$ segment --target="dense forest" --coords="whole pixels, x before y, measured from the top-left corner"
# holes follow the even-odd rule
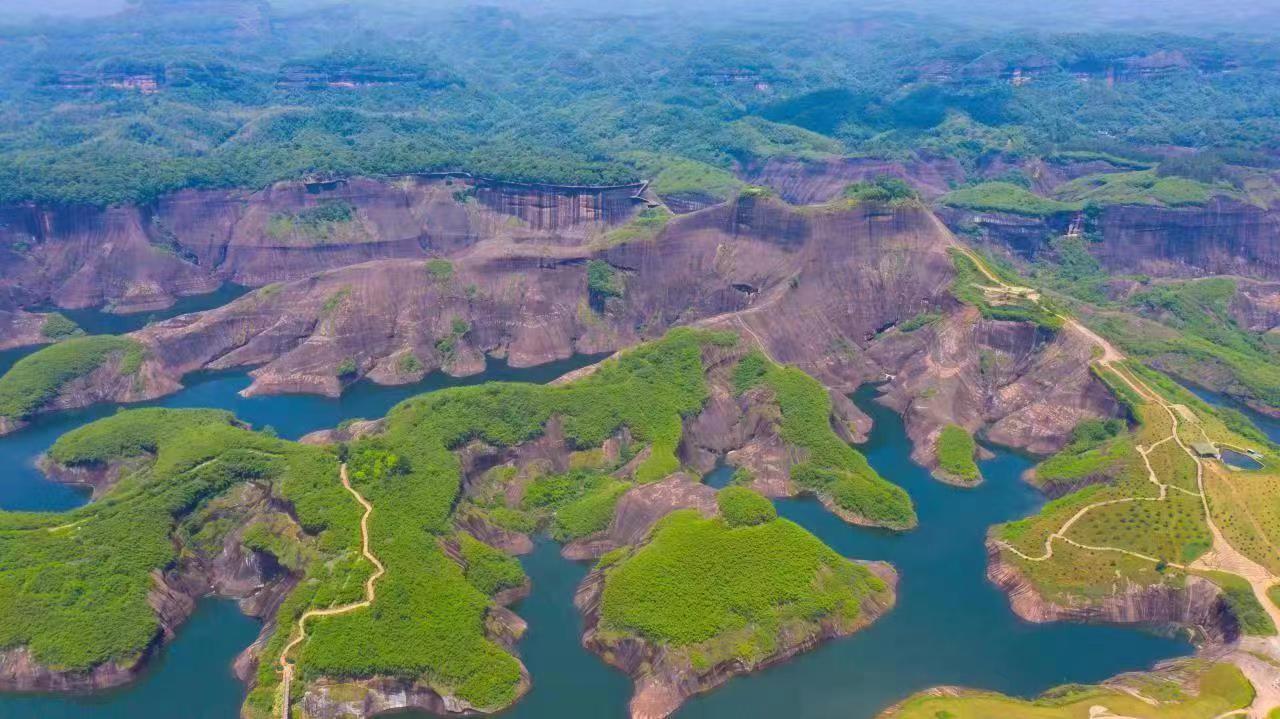
[[[672,167],[731,170],[769,157],[944,155],[971,166],[989,157],[1091,152],[1149,161],[1184,148],[1214,148],[1236,165],[1276,163],[1280,123],[1280,42],[1243,35],[1203,36],[1118,29],[999,29],[965,19],[944,3],[925,4],[943,14],[929,19],[875,6],[815,6],[788,14],[749,5],[737,13],[659,5],[616,11],[568,5],[481,6],[446,3],[389,5],[241,0],[141,0],[105,17],[10,19],[0,26],[0,199],[104,204],[140,201],[183,187],[260,187],[285,178],[459,170],[502,179],[579,184],[635,181]]]

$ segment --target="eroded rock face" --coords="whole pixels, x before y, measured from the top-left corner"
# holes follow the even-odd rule
[[[226,281],[252,286],[299,279],[324,270],[379,259],[449,255],[484,238],[505,237],[518,242],[532,237],[577,243],[600,227],[625,221],[640,201],[631,199],[639,186],[608,188],[567,188],[498,183],[461,177],[408,177],[390,181],[355,178],[327,183],[282,183],[257,192],[230,190],[186,190],[167,195],[146,206],[94,207],[48,207],[28,204],[0,207],[0,297],[18,305],[50,302],[70,309],[109,304],[122,311],[141,311],[167,307],[179,296],[210,292]],[[350,207],[350,220],[323,227],[301,227],[295,218],[325,204]]]
[[[1207,275],[1232,275],[1267,280],[1280,279],[1280,212],[1224,198],[1214,198],[1202,207],[1169,208],[1145,205],[1106,206],[1092,228],[1101,241],[1090,245],[1090,252],[1112,273],[1191,278]],[[1007,214],[941,208],[939,212],[951,228],[975,230],[977,238],[995,250],[1030,262],[1051,251],[1050,240],[1063,235],[1079,218],[1079,213],[1066,212],[1038,218]]]
[[[1235,641],[1240,635],[1238,623],[1223,599],[1220,591],[1213,583],[1195,576],[1187,576],[1185,588],[1164,585],[1142,586],[1130,584],[1118,587],[1113,593],[1096,601],[1060,605],[1046,600],[1017,568],[1004,560],[998,546],[989,541],[987,578],[1009,596],[1011,608],[1019,617],[1032,622],[1066,621],[1141,625],[1159,628],[1192,628],[1209,641],[1219,644]]]
[[[597,251],[586,245],[487,239],[453,257],[450,277],[435,279],[419,259],[380,260],[341,268],[241,297],[224,307],[156,323],[132,335],[148,347],[146,395],[172,390],[182,375],[193,370],[259,365],[248,393],[303,392],[338,395],[344,382],[337,369],[350,359],[359,373],[383,383],[412,382],[437,367],[456,375],[481,371],[485,355],[505,357],[512,366],[528,366],[581,353],[608,351],[663,334],[669,327],[703,321],[728,327],[731,313],[766,343],[777,360],[795,363],[846,390],[879,372],[862,350],[879,329],[950,300],[945,287],[952,268],[945,252],[946,234],[925,210],[907,208],[889,212],[866,209],[812,212],[748,198],[673,220],[656,240]],[[586,262],[601,257],[621,275],[627,290],[597,314],[588,307]]]
[[[778,192],[787,201],[796,204],[812,204],[826,202],[839,197],[846,186],[856,182],[872,180],[881,176],[890,176],[909,181],[927,199],[932,199],[947,192],[951,184],[963,181],[965,174],[963,167],[955,159],[938,157],[901,162],[868,158],[843,158],[817,162],[783,159],[773,159],[744,168],[743,176],[749,183],[768,187]]]
[[[954,422],[973,432],[983,430],[988,441],[1043,454],[1055,451],[1067,441],[1074,426],[1083,419],[1116,415],[1119,410],[1112,395],[1090,373],[1095,344],[1082,334],[1067,330],[1052,332],[1026,323],[983,320],[975,308],[964,307],[947,320],[906,334],[900,334],[876,348],[885,365],[899,369],[885,388],[884,402],[902,414],[914,446],[912,458],[928,467],[936,466],[936,439],[945,425]]]
[[[43,314],[28,312],[21,310],[10,310],[0,309],[0,351],[25,346],[46,343],[51,340],[42,334],[42,328],[47,316]]]

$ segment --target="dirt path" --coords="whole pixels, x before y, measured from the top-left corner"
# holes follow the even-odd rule
[[[1212,549],[1188,567],[1169,562],[1171,567],[1228,572],[1245,578],[1249,583],[1257,600],[1280,630],[1280,608],[1270,601],[1266,590],[1280,582],[1270,571],[1245,556],[1229,543],[1215,523],[1210,510],[1204,482],[1205,466],[1203,460],[1184,443],[1179,434],[1179,411],[1142,380],[1123,367],[1124,355],[1106,340],[1074,318],[1055,314],[1064,321],[1064,328],[1081,334],[1101,348],[1102,354],[1096,363],[1111,371],[1145,400],[1159,405],[1171,419],[1170,435],[1143,449],[1138,448],[1148,471],[1149,478],[1160,490],[1157,498],[1128,498],[1102,501],[1083,507],[1055,532],[1046,538],[1044,554],[1038,557],[1029,556],[1006,543],[1002,545],[1027,561],[1045,561],[1053,557],[1053,541],[1057,539],[1084,549],[1116,552],[1155,562],[1155,558],[1118,547],[1095,547],[1075,542],[1064,535],[1071,526],[1093,509],[1112,504],[1137,501],[1166,501],[1169,485],[1160,481],[1148,459],[1148,454],[1160,444],[1171,440],[1196,463],[1197,493],[1174,486],[1174,488],[1201,499],[1202,509],[1212,540]],[[971,249],[958,243],[953,246],[971,260],[981,273],[1000,290],[1027,296],[1023,291],[1027,289],[1012,286],[1002,280],[986,266],[985,261]]]
[[[373,511],[373,506],[351,486],[348,475],[347,466],[344,462],[340,468],[340,475],[343,487],[359,502],[364,509],[360,524],[362,549],[362,555],[375,566],[375,570],[365,581],[365,599],[354,603],[323,609],[315,609],[304,612],[296,622],[297,634],[282,650],[279,662],[282,674],[282,697],[281,719],[288,719],[290,714],[290,692],[293,673],[293,665],[288,659],[290,652],[306,639],[306,624],[309,619],[343,614],[369,607],[376,598],[376,583],[385,573],[384,564],[371,552],[368,527],[368,521]]]
[[[759,302],[745,309],[724,313],[703,319],[693,323],[693,327],[712,327],[733,324],[746,333],[753,339],[767,359],[776,364],[780,364],[773,356],[764,340],[755,330],[750,327],[744,318],[770,308],[785,296],[791,283],[798,275],[793,275],[775,284],[765,292]]]

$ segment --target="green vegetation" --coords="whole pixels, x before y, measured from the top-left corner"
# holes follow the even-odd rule
[[[428,274],[434,281],[443,283],[449,281],[454,276],[454,266],[448,259],[434,258],[426,262],[426,270]]]
[[[671,212],[661,207],[643,209],[631,218],[626,224],[608,231],[603,237],[599,244],[606,247],[628,243],[639,242],[645,242],[655,239],[671,218]]]
[[[1116,32],[1104,13],[1088,28],[1077,17],[1039,31],[1014,31],[969,7],[934,7],[918,21],[873,8],[856,17],[893,30],[862,37],[856,48],[813,34],[811,24],[778,6],[763,16],[733,6],[713,16],[682,6],[664,23],[636,24],[620,10],[586,18],[572,8],[405,7],[393,13],[378,4],[351,8],[339,33],[287,4],[256,8],[251,20],[161,5],[141,17],[127,13],[62,24],[12,18],[0,64],[0,136],[0,202],[40,201],[58,204],[147,202],[176,188],[265,187],[278,180],[326,180],[335,176],[460,171],[506,180],[579,184],[631,182],[650,177],[658,194],[732,197],[734,168],[759,168],[772,158],[866,157],[954,162],[972,177],[993,163],[1044,157],[1055,163],[1101,161],[1122,169],[1156,166],[1161,180],[1222,182],[1211,161],[1158,158],[1150,148],[1212,145],[1224,161],[1262,165],[1269,161],[1263,151],[1279,133],[1274,58],[1266,44],[1242,42],[1230,33]],[[1100,67],[1125,68],[1157,53],[1188,58],[1189,65],[1105,87]],[[1038,69],[1032,82],[1012,88],[1006,75],[1032,58]],[[340,228],[350,225],[339,208],[325,209],[318,221]],[[590,63],[565,55],[566,47],[598,60]],[[291,215],[276,224],[299,224]]]
[[[980,473],[975,458],[977,447],[970,433],[959,425],[949,424],[942,429],[937,442],[937,453],[940,470],[948,477],[967,483],[972,483],[980,480]]]
[[[882,175],[871,180],[854,183],[844,188],[841,197],[854,202],[874,202],[896,204],[918,199],[918,195],[915,191],[906,181],[892,176]]]
[[[870,466],[863,455],[843,441],[830,426],[831,399],[820,383],[797,369],[773,364],[759,354],[749,354],[734,368],[733,383],[738,392],[755,385],[762,385],[773,393],[781,414],[780,433],[783,439],[804,451],[806,459],[791,468],[791,478],[800,487],[819,496],[846,515],[897,529],[914,527],[916,519],[910,497],[899,487],[884,480]]]
[[[1061,201],[1071,203],[1091,203],[1096,205],[1141,204],[1171,206],[1202,205],[1214,194],[1229,194],[1229,188],[1215,187],[1193,179],[1175,176],[1163,176],[1153,171],[1139,171],[1091,175],[1079,178],[1063,185],[1054,192],[1054,196]]]
[[[46,338],[57,341],[84,334],[78,325],[64,315],[55,312],[46,315],[41,327],[41,334]]]
[[[228,414],[220,411],[147,409],[121,413],[63,435],[49,452],[54,459],[74,466],[130,459],[137,466],[99,501],[65,513],[0,513],[0,647],[27,645],[38,662],[60,669],[86,669],[104,662],[130,662],[151,645],[161,628],[148,599],[153,587],[153,572],[171,567],[181,557],[173,536],[201,539],[220,546],[222,528],[200,509],[248,482],[266,485],[283,500],[292,502],[299,521],[312,535],[307,544],[318,558],[307,566],[308,581],[319,582],[314,593],[325,602],[346,600],[348,580],[357,586],[366,570],[359,561],[340,560],[340,554],[358,545],[358,508],[337,482],[335,457],[323,450],[284,442],[234,426]]]
[[[1255,399],[1280,408],[1280,367],[1278,349],[1266,337],[1247,331],[1236,323],[1229,307],[1237,290],[1235,280],[1228,278],[1211,278],[1203,280],[1161,282],[1135,293],[1120,307],[1102,306],[1083,315],[1085,323],[1131,355],[1193,382],[1221,386],[1225,375],[1230,378],[1226,388],[1229,394]]]
[[[679,198],[702,199],[708,201],[722,201],[735,197],[743,183],[730,172],[705,163],[678,157],[649,155],[638,155],[636,159],[639,170],[652,178],[650,189],[663,198]]]
[[[1042,462],[1035,469],[1036,481],[1043,485],[1072,483],[1102,476],[1121,459],[1132,454],[1133,448],[1122,421],[1113,419],[1109,420],[1090,419],[1083,421],[1074,428],[1071,442],[1056,454]]]
[[[328,202],[294,212],[279,213],[272,216],[267,227],[267,234],[274,239],[302,238],[316,242],[325,242],[353,239],[349,226],[356,218],[356,209],[351,203],[341,200]]]
[[[758,349],[753,349],[743,357],[739,361],[734,367],[732,375],[732,383],[735,394],[740,395],[763,381],[772,364]]]
[[[133,375],[139,370],[143,357],[143,346],[136,341],[125,337],[101,335],[72,338],[44,348],[16,362],[0,380],[0,417],[25,418],[56,397],[62,387],[73,380],[83,377],[114,360],[118,363],[119,374],[123,376]]]
[[[1121,687],[1068,685],[1053,689],[1033,700],[1018,699],[991,692],[963,691],[954,694],[920,693],[906,700],[885,715],[885,719],[1044,719],[1073,719],[1090,716],[1093,707],[1104,707],[1114,716],[1132,716],[1153,719],[1194,719],[1217,716],[1248,707],[1256,696],[1252,685],[1238,668],[1228,663],[1213,663],[1201,660],[1185,660],[1174,666],[1161,669],[1159,673],[1147,675],[1125,675],[1119,679]],[[1133,693],[1123,690],[1138,682]],[[1153,704],[1143,698],[1154,698]]]
[[[1050,312],[1041,301],[1036,301],[1027,295],[985,289],[993,285],[969,256],[953,248],[950,252],[956,274],[951,289],[952,294],[960,301],[977,307],[984,318],[999,320],[1031,322],[1052,330],[1061,329],[1063,322],[1062,318]]]
[[[1212,571],[1197,572],[1197,574],[1211,581],[1223,590],[1224,599],[1239,623],[1241,634],[1253,636],[1276,636],[1277,629],[1269,614],[1257,599],[1247,579],[1231,573]]]
[[[386,434],[352,444],[349,461],[358,490],[378,508],[369,523],[375,552],[388,568],[372,610],[332,617],[316,624],[300,658],[306,676],[356,677],[377,674],[429,677],[479,707],[496,707],[511,702],[520,677],[516,660],[480,633],[487,598],[439,548],[432,535],[448,532],[460,481],[459,460],[450,450],[474,438],[505,447],[535,438],[551,415],[560,415],[565,436],[577,447],[597,447],[625,424],[639,441],[650,444],[650,458],[637,469],[637,479],[658,479],[678,467],[674,452],[681,434],[681,417],[700,408],[707,397],[700,356],[703,343],[732,343],[732,337],[678,329],[659,342],[639,347],[603,364],[594,374],[574,383],[558,387],[496,383],[441,391],[407,400],[388,412]],[[567,494],[549,482],[536,502],[557,503]]]
[[[617,271],[608,263],[601,260],[591,260],[587,266],[588,292],[594,300],[601,300],[611,297],[621,296],[624,290],[622,280]]]
[[[632,485],[591,469],[576,469],[565,474],[540,477],[527,486],[523,501],[523,509],[532,512],[535,521],[551,518],[551,535],[558,541],[566,541],[587,536],[605,529],[612,518],[617,501]]]
[[[932,312],[922,312],[897,325],[900,332],[912,332],[934,323],[943,317],[942,313]]]
[[[717,493],[717,502],[720,513],[726,523],[731,527],[753,526],[777,519],[777,512],[772,502],[755,491],[739,486],[730,486],[722,489]]]
[[[464,532],[455,535],[464,568],[464,574],[468,582],[485,595],[493,595],[500,591],[521,586],[525,581],[526,577],[520,562],[513,557],[484,543]]]
[[[350,287],[343,287],[329,295],[325,300],[321,308],[321,316],[326,316],[331,314],[345,305],[351,296],[351,291]]]
[[[1082,205],[1059,201],[1040,196],[1021,186],[1005,182],[987,182],[946,193],[939,201],[950,206],[981,211],[991,211],[1033,216],[1044,216],[1065,212],[1082,210]]]
[[[400,357],[396,364],[399,374],[408,375],[419,373],[423,368],[422,363],[414,353],[409,352]]]
[[[354,358],[349,357],[342,360],[335,368],[335,375],[341,378],[351,377],[358,373],[359,368]]]
[[[774,651],[781,627],[830,619],[847,628],[860,619],[864,602],[887,591],[884,583],[867,569],[841,557],[799,526],[782,518],[735,527],[719,519],[703,519],[693,510],[680,510],[659,521],[646,545],[608,567],[602,601],[601,629],[607,632],[639,636],[654,643],[699,649],[714,654],[709,663],[736,656],[747,661],[758,661]]]

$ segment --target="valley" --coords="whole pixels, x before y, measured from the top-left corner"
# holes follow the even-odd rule
[[[1248,0],[1214,13],[1180,0],[1144,6],[1090,0],[1054,9],[1026,2],[721,3],[713,0],[609,8],[576,0],[402,3],[317,0],[138,0],[96,11],[72,0],[0,20],[0,718],[361,719],[390,716],[964,719],[1276,719],[1280,710],[1280,56],[1270,7]]]

